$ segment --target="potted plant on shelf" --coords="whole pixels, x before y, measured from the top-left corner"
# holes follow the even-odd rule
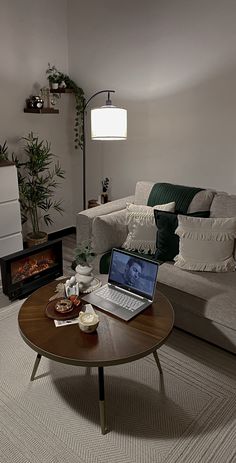
[[[94,277],[92,272],[93,268],[91,265],[91,263],[94,259],[96,255],[93,249],[91,240],[83,241],[75,250],[75,258],[74,263],[76,274],[76,280],[84,287],[88,286],[92,281]]]
[[[58,84],[57,89],[58,87],[70,89],[74,93],[75,101],[75,109],[76,111],[74,129],[74,141],[75,149],[83,148],[83,121],[84,101],[85,101],[83,89],[78,86],[68,75],[63,73],[56,68],[55,65],[51,65],[48,62],[48,67],[46,71],[47,77],[52,88],[53,83],[54,79]]]
[[[62,81],[60,73],[54,65],[52,67],[49,62],[48,65],[48,67],[46,71],[46,74],[51,88],[55,90],[58,89],[59,85]]]
[[[47,233],[40,230],[40,222],[42,219],[47,226],[54,222],[48,211],[54,210],[62,215],[63,209],[61,206],[62,201],[53,199],[55,190],[58,185],[57,178],[63,179],[65,173],[62,169],[58,161],[52,166],[54,154],[51,153],[51,145],[47,141],[41,140],[31,132],[28,136],[23,138],[25,141],[24,151],[25,157],[23,161],[13,156],[13,160],[16,164],[18,175],[19,191],[22,219],[22,224],[29,220],[32,231],[26,235],[28,246],[33,246],[41,243],[47,241]]]

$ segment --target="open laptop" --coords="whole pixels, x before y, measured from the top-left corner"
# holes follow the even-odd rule
[[[126,321],[128,321],[152,304],[154,298],[156,286],[158,270],[158,262],[134,255],[122,250],[113,248],[112,252],[108,278],[108,283],[89,294],[83,297],[84,301],[92,304],[103,310],[112,314]]]

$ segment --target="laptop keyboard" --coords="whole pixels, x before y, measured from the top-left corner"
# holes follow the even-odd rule
[[[96,291],[96,295],[100,296],[109,301],[117,304],[123,308],[127,309],[133,312],[141,306],[143,305],[143,301],[140,301],[122,292],[112,288],[105,286],[100,289]]]

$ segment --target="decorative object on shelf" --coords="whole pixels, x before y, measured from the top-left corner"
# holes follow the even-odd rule
[[[83,332],[90,333],[94,332],[97,328],[99,323],[99,318],[97,314],[94,310],[91,304],[86,304],[85,309],[85,311],[81,311],[79,314],[78,321],[79,327]]]
[[[48,63],[48,67],[46,71],[47,78],[52,89],[58,89],[59,85],[62,81],[62,79],[61,74],[53,64],[51,67],[50,63]]]
[[[107,177],[106,177],[102,180],[101,184],[102,182],[102,189],[101,200],[101,204],[104,204],[108,202],[108,191],[110,179]]]
[[[61,215],[63,211],[61,205],[62,201],[53,200],[54,190],[58,187],[57,178],[63,179],[65,174],[58,161],[51,167],[53,155],[51,152],[51,145],[47,141],[41,140],[31,132],[27,137],[22,137],[25,141],[24,152],[25,156],[22,161],[13,156],[13,160],[16,164],[18,175],[20,202],[21,206],[22,224],[29,220],[33,231],[27,234],[28,246],[39,244],[47,240],[47,234],[40,230],[39,224],[42,219],[47,226],[52,225],[53,221],[49,213],[52,208]]]
[[[30,109],[42,109],[44,105],[44,101],[41,96],[33,96],[31,95],[26,101],[27,108]]]
[[[44,107],[47,108],[51,108],[51,99],[50,88],[48,87],[43,87],[40,89],[40,93],[42,100],[43,98],[44,103]]]
[[[83,191],[83,209],[86,209],[87,200],[86,199],[86,150],[85,127],[85,119],[86,109],[91,100],[98,95],[106,92],[108,95],[105,105],[99,108],[96,108],[91,111],[91,136],[93,140],[126,140],[127,136],[127,110],[113,106],[110,97],[110,93],[115,93],[115,90],[103,90],[97,92],[91,96],[88,100],[84,100],[83,115],[82,123],[83,129],[83,141],[82,148],[83,152],[82,159],[83,168],[82,172],[83,178],[82,177]]]
[[[57,92],[55,92],[48,87],[42,87],[44,88],[40,89],[40,92],[44,101],[45,101],[45,106],[49,108],[53,107],[54,109],[56,105],[61,96],[59,92],[58,94],[58,89]],[[51,93],[52,92],[54,93]]]
[[[6,139],[2,145],[0,143],[0,161],[7,161],[8,159],[8,146],[6,141]]]
[[[75,98],[75,106],[76,112],[74,128],[74,137],[75,149],[81,148],[82,150],[83,144],[83,121],[84,97],[84,93],[83,89],[78,86],[68,75],[61,72],[55,66],[48,63],[48,67],[46,73],[48,79],[53,92],[53,86],[52,88],[53,83],[57,82],[58,86],[56,90],[60,93],[64,93],[65,89],[69,89],[73,91]]]

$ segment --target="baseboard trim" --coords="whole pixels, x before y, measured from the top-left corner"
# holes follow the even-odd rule
[[[54,232],[48,234],[48,239],[51,240],[57,239],[70,234],[76,233],[76,228],[75,226],[71,226]]]

